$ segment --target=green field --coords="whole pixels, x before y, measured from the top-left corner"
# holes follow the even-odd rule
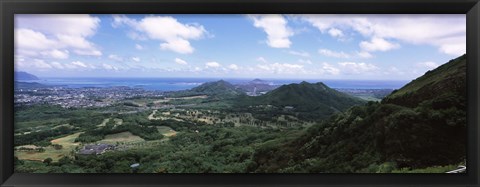
[[[175,136],[178,133],[175,131],[171,128],[167,126],[158,126],[157,128],[160,133],[167,137]]]
[[[129,132],[121,132],[123,133],[119,133],[106,135],[105,139],[97,142],[99,143],[112,144],[114,145],[118,143],[133,143],[144,142],[145,140],[138,136],[136,136]]]
[[[61,158],[65,156],[69,157],[73,156],[72,151],[74,151],[76,147],[80,146],[80,143],[76,142],[74,142],[75,140],[82,132],[78,132],[80,133],[77,133],[60,138],[52,140],[51,143],[53,144],[57,144],[62,145],[62,149],[57,150],[52,146],[44,147],[45,151],[45,152],[23,151],[15,151],[15,156],[22,160],[42,161],[50,157],[53,161],[57,161]],[[24,146],[18,146],[15,148],[26,147],[30,147],[35,148],[38,146],[31,145],[28,145]]]

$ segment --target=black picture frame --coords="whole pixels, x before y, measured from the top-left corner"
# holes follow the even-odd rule
[[[1,49],[0,98],[0,185],[5,186],[333,186],[428,186],[432,185],[445,186],[479,186],[480,167],[478,162],[479,154],[480,131],[478,127],[479,117],[479,98],[480,88],[479,84],[480,20],[480,5],[479,0],[90,0],[0,0]],[[468,107],[467,118],[468,122],[467,167],[467,173],[463,174],[163,174],[159,175],[151,174],[23,174],[13,173],[13,84],[14,38],[13,20],[14,14],[26,14],[24,13],[76,14],[80,13],[97,14],[149,14],[153,13],[172,14],[228,14],[277,13],[289,14],[294,13],[378,14],[466,14],[467,20],[467,69]]]

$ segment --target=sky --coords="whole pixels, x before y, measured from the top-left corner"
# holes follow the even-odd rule
[[[41,77],[143,77],[260,78],[372,80],[412,80],[448,61],[466,53],[466,18],[465,14],[433,15],[328,15],[323,14],[311,15],[173,15],[82,15],[78,14],[62,15],[34,15],[16,14],[15,19],[15,70],[28,72]]]

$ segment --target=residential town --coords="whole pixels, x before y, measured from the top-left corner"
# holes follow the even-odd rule
[[[164,93],[160,91],[150,91],[139,88],[134,88],[123,86],[115,87],[103,88],[99,87],[79,88],[56,87],[36,88],[23,88],[15,89],[14,103],[17,105],[46,104],[53,105],[59,105],[64,108],[73,108],[96,107],[104,107],[109,106],[121,100],[137,97],[161,97]]]

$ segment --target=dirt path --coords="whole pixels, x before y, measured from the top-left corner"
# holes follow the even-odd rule
[[[167,120],[169,119],[183,122],[185,120],[174,117],[164,117],[162,116],[158,117],[154,117],[155,114],[156,116],[157,110],[153,110],[153,111],[148,117],[149,120]]]
[[[148,117],[149,120],[157,120],[160,118],[155,118],[154,115],[156,114],[157,110],[153,110],[153,111]]]

